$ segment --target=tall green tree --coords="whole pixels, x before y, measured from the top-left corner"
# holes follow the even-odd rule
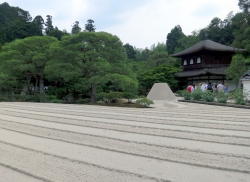
[[[40,95],[40,102],[45,102],[44,80],[45,76],[45,72],[44,72],[48,62],[53,59],[53,55],[50,48],[51,44],[58,42],[56,38],[48,36],[33,36],[35,37],[30,37],[23,39],[19,39],[7,44],[3,46],[0,55],[1,65],[1,69],[4,74],[10,76],[18,78],[19,77],[26,76],[26,84],[29,84],[31,76],[37,77],[39,79]],[[25,88],[27,89],[27,85]]]
[[[239,0],[238,4],[239,8],[243,11],[244,14],[249,14],[250,12],[250,0]]]
[[[39,15],[37,16],[33,19],[33,23],[35,23],[39,28],[41,36],[43,34],[44,26],[45,23],[43,18],[41,18],[43,17]]]
[[[176,26],[172,29],[170,33],[168,33],[167,38],[166,44],[167,46],[167,50],[169,54],[173,54],[176,48],[180,46],[180,43],[177,41],[184,36],[184,32],[183,34],[182,29],[180,25],[178,25]]]
[[[136,56],[136,53],[133,47],[132,45],[131,47],[131,45],[127,43],[128,44],[126,44],[123,46],[126,50],[126,54],[128,59],[130,59],[135,60]]]
[[[199,32],[193,31],[191,35],[186,36],[186,35],[182,37],[178,40],[179,45],[180,46],[175,48],[175,52],[179,52],[184,50],[201,41],[200,37],[198,36]]]
[[[145,68],[148,69],[156,67],[163,65],[167,65],[172,66],[176,65],[176,58],[170,57],[167,52],[162,52],[156,51],[151,55],[150,55],[148,59],[145,63]]]
[[[206,28],[201,29],[198,36],[199,36],[201,40],[208,39],[226,45],[230,45],[232,44],[234,39],[233,28],[233,18],[234,16],[232,10],[231,13],[230,11],[224,20],[222,20],[217,17],[213,18],[210,23]]]
[[[71,34],[79,34],[77,33],[81,32],[81,28],[79,26],[79,21],[75,21],[75,22],[72,26]]]
[[[54,26],[52,24],[52,16],[50,15],[45,16],[47,17],[45,24],[46,27],[45,30],[46,35],[50,35],[51,32],[54,31]]]
[[[95,22],[91,19],[89,19],[88,21],[87,19],[87,24],[85,24],[85,31],[91,32],[95,32],[95,28],[96,30],[94,23]]]
[[[171,67],[167,65],[162,65],[145,71],[138,75],[138,80],[140,85],[145,89],[151,89],[155,82],[156,83],[168,83],[168,84],[172,90],[175,90],[178,82],[175,76],[175,73],[179,72],[180,70],[179,68]]]
[[[127,90],[130,84],[130,88],[134,88],[138,86],[135,78],[131,72],[126,65],[126,58],[124,53],[125,49],[123,48],[122,43],[118,37],[104,32],[81,32],[75,35],[63,37],[59,45],[53,47],[53,49],[58,61],[51,61],[50,67],[48,67],[47,72],[55,77],[61,78],[65,81],[71,81],[75,80],[75,87],[78,87],[78,89],[82,89],[91,88],[91,102],[96,102],[96,97],[97,87],[104,85],[110,81],[122,87],[125,85]],[[59,67],[61,69],[54,69]]]
[[[233,56],[230,66],[227,68],[226,73],[226,78],[228,79],[232,79],[235,83],[239,82],[240,77],[244,74],[247,69],[245,61],[245,57],[241,56],[243,55],[237,54],[234,56]]]

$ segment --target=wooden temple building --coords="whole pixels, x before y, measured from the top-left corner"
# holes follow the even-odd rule
[[[229,80],[226,80],[225,71],[229,66],[231,62],[232,58],[235,53],[245,51],[244,49],[239,49],[223,45],[210,40],[204,40],[178,53],[171,55],[172,57],[181,58],[182,61],[183,71],[176,74],[179,79],[179,83],[180,89],[185,88],[188,84],[193,83],[197,84],[201,82],[223,83],[225,83],[229,86],[229,90],[235,89],[238,85]]]

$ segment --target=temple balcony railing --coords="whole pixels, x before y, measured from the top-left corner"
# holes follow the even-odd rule
[[[187,65],[183,66],[183,70],[190,70],[195,69],[210,68],[218,68],[225,67],[229,67],[229,64],[194,64],[192,65]]]

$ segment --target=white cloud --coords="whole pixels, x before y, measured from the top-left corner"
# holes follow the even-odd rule
[[[119,14],[120,23],[116,25],[106,28],[105,31],[115,34],[121,38],[124,43],[129,43],[138,47],[142,48],[149,47],[154,43],[166,41],[166,36],[171,30],[175,26],[179,24],[185,34],[190,34],[193,30],[197,30],[206,27],[214,17],[218,17],[224,19],[229,12],[229,11],[233,10],[237,12],[238,8],[237,4],[239,0],[231,0],[230,2],[227,0],[194,0],[190,1],[186,0],[180,0],[176,1],[156,0],[153,1],[147,0],[143,6],[136,8],[128,12],[123,12]],[[202,14],[197,14],[199,8],[204,8],[202,9],[207,11]],[[206,9],[206,5],[210,5]]]

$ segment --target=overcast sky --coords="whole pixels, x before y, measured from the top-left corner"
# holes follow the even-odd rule
[[[96,31],[105,31],[118,36],[124,44],[128,43],[139,48],[149,47],[155,43],[161,42],[165,42],[167,34],[177,25],[181,26],[183,31],[186,35],[190,35],[193,30],[198,30],[207,26],[214,17],[218,17],[224,19],[231,10],[235,13],[239,12],[238,4],[238,0],[0,0],[0,3],[6,2],[11,6],[17,6],[29,12],[33,19],[36,15],[41,15],[46,21],[46,15],[51,15],[53,18],[53,25],[62,30],[65,29],[69,32],[71,31],[71,25],[76,21],[80,21],[80,26],[83,30],[88,19],[91,19],[95,21]]]

